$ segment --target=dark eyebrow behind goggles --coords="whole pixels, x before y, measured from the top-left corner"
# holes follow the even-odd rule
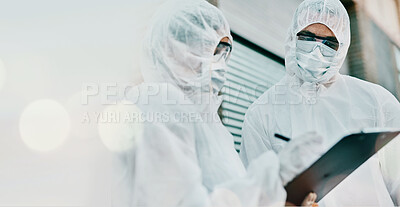
[[[339,43],[336,37],[333,36],[323,37],[318,36],[313,33],[309,31],[299,31],[301,32],[297,33],[297,36],[301,35],[306,36],[313,37],[324,40],[328,40],[334,42]]]
[[[230,43],[224,42],[219,42],[218,46],[221,45],[226,46],[230,48],[231,51],[232,49],[232,45]]]

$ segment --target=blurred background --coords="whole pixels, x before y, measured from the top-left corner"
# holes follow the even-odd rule
[[[141,42],[152,15],[164,0],[117,0],[113,1],[97,0],[77,0],[63,1],[41,0],[17,0],[2,2],[0,10],[0,206],[110,206],[114,180],[109,180],[113,171],[111,154],[121,147],[109,142],[109,137],[92,118],[114,104],[104,102],[104,97],[117,100],[123,96],[122,88],[143,82],[140,72],[140,50]],[[284,49],[286,33],[295,10],[302,0],[213,0],[209,1],[221,9],[230,23],[234,39],[234,48],[229,64],[228,81],[222,92],[225,99],[219,111],[224,123],[234,137],[235,147],[239,149],[244,115],[249,105],[260,95],[284,76]],[[382,85],[398,98],[400,97],[400,0],[342,0],[351,18],[352,40],[349,53],[341,72]],[[91,96],[84,100],[83,92]]]

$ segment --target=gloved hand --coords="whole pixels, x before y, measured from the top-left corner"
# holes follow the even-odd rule
[[[280,161],[280,175],[283,185],[285,185],[289,182],[296,176],[305,170],[321,157],[325,151],[323,145],[323,137],[319,135],[315,132],[309,132],[297,137],[291,139],[288,143],[278,154]]]

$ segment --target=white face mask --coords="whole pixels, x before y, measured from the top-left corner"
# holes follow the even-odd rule
[[[301,79],[307,82],[319,82],[322,78],[325,75],[332,65],[336,54],[336,51],[323,44],[319,42],[305,41],[297,41],[296,55],[297,63],[299,67]],[[304,48],[308,48],[305,51]]]
[[[221,90],[226,80],[225,73],[226,75],[227,69],[226,60],[223,58],[222,58],[217,62],[213,62],[211,65],[211,82],[212,90],[214,94],[218,94]]]

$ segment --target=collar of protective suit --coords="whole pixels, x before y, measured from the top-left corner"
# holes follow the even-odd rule
[[[316,83],[306,82],[302,80],[295,75],[291,75],[287,74],[283,79],[283,83],[284,85],[288,85],[292,92],[298,91],[303,97],[308,98],[312,97],[316,97],[322,94],[326,91],[339,80],[341,79],[341,74],[337,73],[328,81],[323,83]]]

